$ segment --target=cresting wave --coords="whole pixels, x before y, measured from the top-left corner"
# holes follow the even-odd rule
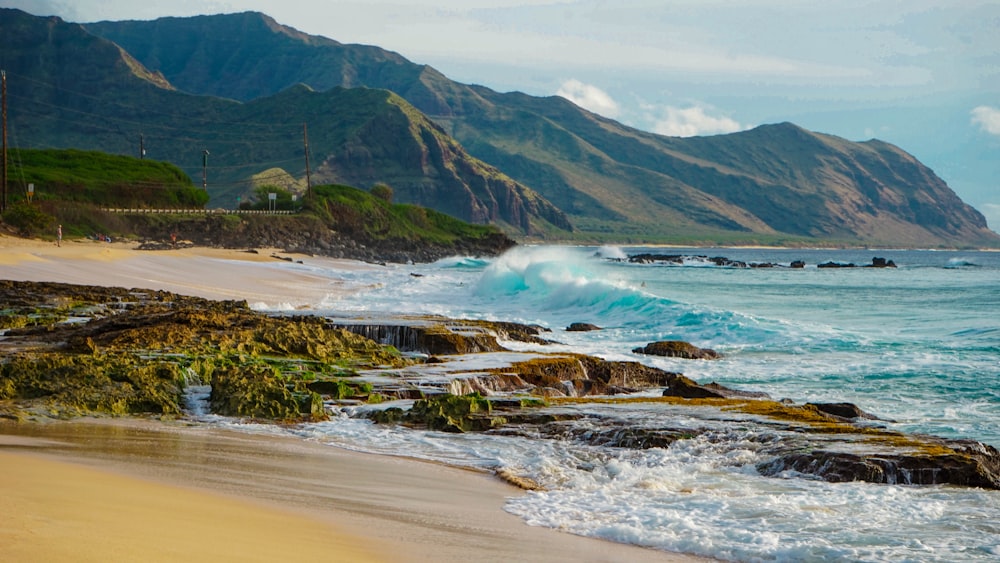
[[[620,264],[607,263],[606,256],[616,257],[621,253],[605,248],[596,253],[584,249],[556,247],[529,247],[512,250],[488,265],[475,285],[475,296],[489,303],[503,302],[520,311],[533,311],[543,314],[553,329],[573,322],[584,321],[629,334],[635,339],[677,339],[696,340],[703,344],[739,346],[767,341],[782,331],[778,323],[766,323],[734,312],[695,306],[652,293],[645,283],[629,279]]]
[[[1000,446],[999,394],[1000,352],[996,345],[1000,255],[909,251],[878,252],[899,264],[899,270],[741,269],[699,266],[655,267],[619,262],[630,251],[617,248],[520,247],[494,260],[457,258],[424,265],[396,265],[335,274],[362,289],[347,299],[330,299],[320,310],[434,314],[533,323],[550,328],[561,349],[655,365],[690,377],[803,401],[848,401],[889,420],[891,429],[979,440]],[[506,508],[529,523],[622,542],[740,561],[994,561],[1000,557],[1000,495],[982,490],[822,482],[790,471],[764,478],[755,467],[766,460],[768,440],[778,439],[765,428],[717,429],[661,448],[635,449],[602,446],[600,441],[489,433],[454,435],[383,425],[348,417],[354,407],[344,407],[332,422],[285,429],[304,438],[356,450],[408,456],[488,470],[503,468],[541,483],[546,490],[512,497]],[[872,251],[724,250],[718,254],[749,262],[871,262]],[[715,362],[640,357],[630,352],[633,346],[671,337],[722,350],[726,357]],[[621,427],[635,427],[669,418],[674,425],[710,423],[647,407],[605,407]],[[568,436],[604,437],[620,428],[586,417],[564,428]],[[600,325],[604,330],[591,333],[569,333],[563,328],[577,321]]]

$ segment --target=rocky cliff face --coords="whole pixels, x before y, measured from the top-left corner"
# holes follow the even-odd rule
[[[539,219],[561,229],[572,231],[572,226],[563,212],[531,190],[513,180],[494,167],[472,157],[439,126],[422,115],[400,97],[386,93],[386,105],[334,152],[328,153],[317,169],[316,179],[368,188],[378,183],[386,183],[392,187],[399,200],[434,208],[470,222],[504,224],[519,232],[529,234],[539,234]]]

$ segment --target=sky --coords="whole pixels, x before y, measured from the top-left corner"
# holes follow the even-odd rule
[[[984,214],[993,230],[1000,230],[1000,0],[464,0],[142,0],[0,0],[0,6],[19,8],[36,15],[57,15],[72,23],[257,11],[298,30],[343,42],[373,45],[397,52],[413,62],[430,65],[455,81],[540,96],[561,95],[589,110],[642,130],[677,136],[708,135],[735,132],[766,123],[790,121],[805,128],[858,141],[876,138],[895,144],[931,167],[961,198]]]

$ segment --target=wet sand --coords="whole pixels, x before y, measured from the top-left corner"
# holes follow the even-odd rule
[[[360,454],[295,438],[246,434],[173,421],[109,420],[42,423],[0,422],[0,561],[271,561],[279,559],[349,561],[511,561],[526,562],[697,561],[701,559],[576,536],[556,530],[529,526],[502,510],[506,498],[525,493],[490,475],[405,458]],[[205,297],[309,305],[328,297],[345,298],[352,290],[348,283],[310,273],[308,269],[258,253],[205,249],[138,252],[123,244],[63,241],[62,245],[0,236],[0,279],[47,281],[157,289]],[[327,260],[325,265],[336,268],[376,268],[357,262],[293,256],[304,261]]]

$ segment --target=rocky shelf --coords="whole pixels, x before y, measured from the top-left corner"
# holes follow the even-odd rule
[[[686,255],[674,254],[668,255],[662,254],[642,253],[629,256],[625,259],[614,259],[612,260],[641,264],[668,264],[675,265],[698,264],[710,264],[718,267],[729,268],[749,268],[758,269],[781,268],[801,269],[806,267],[806,262],[802,260],[796,260],[786,264],[771,262],[749,262],[738,260],[733,260],[722,256],[710,257],[706,255]],[[853,268],[857,267],[872,268],[897,268],[896,264],[891,260],[879,257],[873,257],[871,264],[859,266],[853,263],[827,261],[816,265],[817,268]]]
[[[336,402],[363,406],[353,411],[379,422],[457,432],[479,431],[577,441],[626,448],[670,447],[676,441],[730,436],[763,455],[756,469],[763,475],[808,475],[831,481],[956,485],[1000,489],[1000,452],[985,443],[902,434],[890,429],[891,423],[844,403],[796,404],[760,393],[693,381],[680,373],[668,372],[636,361],[608,361],[593,356],[547,350],[548,331],[538,326],[426,316],[372,318],[269,315],[250,310],[244,302],[206,300],[151,290],[0,281],[0,417],[26,422],[88,415],[185,417],[184,389],[199,382],[211,385],[209,409],[219,415],[289,423],[324,419]],[[531,351],[511,351],[502,346],[507,340],[530,343]],[[645,416],[621,417],[615,406],[624,404]]]

